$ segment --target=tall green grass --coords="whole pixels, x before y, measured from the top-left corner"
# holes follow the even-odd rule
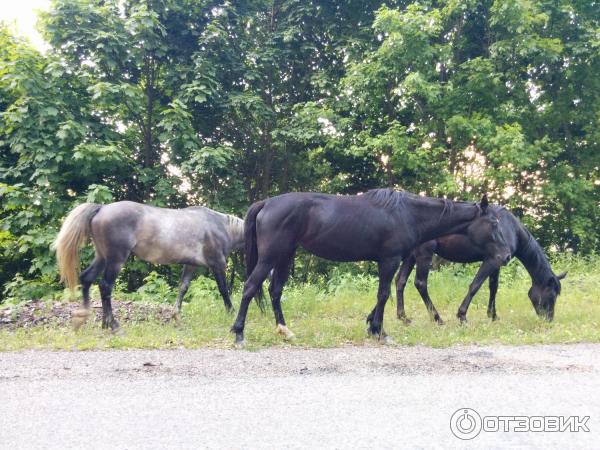
[[[486,316],[488,293],[487,284],[480,290],[469,308],[467,324],[461,325],[455,317],[456,311],[465,294],[478,266],[450,265],[431,272],[429,279],[430,294],[446,325],[440,327],[431,321],[411,279],[405,291],[405,308],[413,323],[407,326],[396,319],[395,301],[388,302],[383,326],[396,344],[443,347],[458,344],[518,344],[600,342],[600,258],[564,256],[552,262],[556,272],[568,270],[568,277],[562,282],[563,291],[557,302],[554,322],[546,323],[536,316],[527,295],[531,283],[528,274],[516,260],[501,272],[497,301],[498,321],[492,322]],[[249,349],[273,346],[334,347],[348,344],[369,346],[375,342],[367,336],[365,318],[374,305],[378,279],[369,275],[334,271],[333,276],[319,283],[305,284],[290,282],[284,291],[282,303],[288,326],[297,336],[289,342],[276,334],[273,315],[269,307],[263,315],[255,304],[251,305],[246,326],[246,339]],[[160,324],[151,320],[122,323],[122,330],[117,336],[101,330],[99,323],[88,323],[77,332],[68,327],[49,326],[0,332],[0,350],[13,350],[29,348],[70,349],[230,347],[234,338],[228,331],[235,317],[225,312],[213,282],[201,276],[193,283],[183,310],[183,318],[180,323]],[[153,275],[149,282],[156,283],[134,294],[117,294],[138,301],[173,301],[176,293]],[[239,285],[234,295],[234,305],[240,301]]]

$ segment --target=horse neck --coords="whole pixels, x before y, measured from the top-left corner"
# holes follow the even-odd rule
[[[455,202],[448,200],[424,198],[425,199],[414,199],[413,211],[416,223],[420,231],[420,242],[424,242],[445,235],[458,233],[463,231],[478,215],[479,211],[479,207],[473,203],[459,202]]]
[[[554,275],[549,262],[542,248],[539,244],[533,237],[529,231],[520,223],[520,228],[518,234],[518,246],[515,255],[522,263],[530,275],[531,278],[534,283],[542,283]]]

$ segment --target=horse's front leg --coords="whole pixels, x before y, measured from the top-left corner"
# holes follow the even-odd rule
[[[369,325],[369,333],[373,336],[379,338],[386,337],[382,327],[385,305],[389,297],[391,291],[390,286],[394,275],[399,265],[401,259],[398,257],[386,259],[378,263],[379,280],[379,284],[377,297],[377,301],[373,318]]]
[[[500,270],[498,269],[490,275],[489,280],[489,299],[487,315],[494,321],[498,319],[496,312],[496,307],[495,303],[499,280],[499,274]]]
[[[444,323],[440,316],[431,299],[428,292],[428,277],[430,270],[433,257],[433,253],[421,257],[417,259],[417,268],[415,278],[415,286],[419,292],[431,318],[439,325],[443,325]]]
[[[223,299],[225,308],[229,312],[233,312],[233,306],[230,297],[230,293],[227,285],[225,268],[226,266],[224,262],[214,265],[210,268],[215,278],[219,291]]]
[[[189,288],[190,283],[197,269],[197,266],[188,264],[183,266],[179,291],[178,296],[176,302],[176,314],[179,314],[181,312],[182,304],[183,299]]]
[[[466,314],[469,306],[474,296],[478,291],[487,277],[499,268],[494,259],[486,259],[482,264],[470,286],[467,294],[459,308],[457,314],[458,319],[462,322],[466,322]]]

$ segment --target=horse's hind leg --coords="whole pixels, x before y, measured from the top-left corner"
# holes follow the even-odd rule
[[[77,331],[87,320],[90,314],[90,288],[92,284],[103,270],[105,265],[103,260],[96,255],[90,266],[83,271],[80,276],[80,281],[82,288],[83,304],[83,308],[72,311],[72,324]]]
[[[280,301],[282,294],[283,288],[287,280],[288,280],[294,256],[292,255],[286,260],[285,260],[274,267],[271,282],[269,288],[269,292],[277,326],[276,330],[279,334],[283,335],[285,339],[292,339],[295,335],[287,328],[283,314]]]
[[[396,279],[397,314],[397,318],[406,324],[410,324],[411,320],[407,318],[404,307],[404,290],[411,272],[415,266],[416,260],[414,253],[412,253],[408,258],[404,260],[398,273]]]
[[[407,324],[411,322],[406,317],[404,311],[403,292],[406,284],[406,280],[410,274],[415,263],[414,255],[411,255],[403,264],[396,278],[397,298],[398,303],[397,312],[397,317],[402,320]],[[377,308],[377,304],[369,314],[365,322],[369,325],[373,322]]]
[[[82,288],[83,302],[83,307],[87,309],[90,307],[90,288],[92,284],[103,270],[105,266],[104,260],[96,256],[92,262],[80,275],[80,280]]]
[[[127,256],[108,262],[107,262],[104,274],[99,286],[102,300],[103,312],[102,328],[109,328],[114,331],[118,330],[119,326],[118,321],[114,318],[112,310],[111,297],[112,291],[116,280],[122,266],[125,261]]]
[[[185,264],[183,267],[181,278],[179,291],[178,296],[176,302],[176,307],[177,313],[181,313],[182,303],[183,299],[189,288],[190,283],[198,267],[194,265]]]
[[[498,290],[499,274],[500,270],[499,269],[490,274],[489,281],[489,300],[487,313],[488,317],[495,321],[498,319],[496,312],[496,307],[495,303],[497,290]]]
[[[259,288],[267,277],[273,265],[269,264],[262,260],[259,260],[258,263],[244,284],[244,289],[240,306],[236,320],[230,330],[236,334],[235,343],[240,346],[244,344],[244,329],[247,312],[250,301],[257,293]]]

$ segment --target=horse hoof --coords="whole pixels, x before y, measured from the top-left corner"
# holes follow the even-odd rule
[[[76,332],[81,326],[85,324],[87,320],[91,313],[91,310],[88,308],[80,308],[82,309],[77,309],[72,312],[71,317],[72,324]]]
[[[369,332],[370,337],[379,343],[383,345],[393,345],[394,343],[393,339],[391,337],[384,333],[377,333]]]
[[[384,342],[388,336],[387,335],[382,329],[380,332],[373,331],[370,327],[367,331],[368,335],[373,339],[378,341],[379,342]]]
[[[91,313],[91,309],[89,308],[79,308],[72,311],[72,317],[83,317],[88,318]]]
[[[436,322],[438,326],[442,326],[446,324],[445,323],[441,318],[441,317],[437,316],[439,317],[435,318],[435,322]]]
[[[117,320],[113,319],[110,326],[111,332],[114,334],[116,334],[121,331],[120,326]]]
[[[238,340],[237,338],[234,342],[234,348],[239,349],[243,349],[246,347],[246,343],[244,339]]]
[[[388,335],[386,335],[381,338],[380,341],[383,345],[394,345],[395,343],[393,339]]]
[[[173,313],[172,318],[176,323],[180,323],[182,319],[181,313],[178,311],[177,311]]]
[[[398,319],[402,321],[405,325],[409,325],[413,322],[410,319],[405,316],[398,316]]]
[[[278,324],[276,328],[276,332],[284,337],[285,340],[293,340],[295,337],[294,333],[290,331],[287,327],[287,326],[280,324]]]

